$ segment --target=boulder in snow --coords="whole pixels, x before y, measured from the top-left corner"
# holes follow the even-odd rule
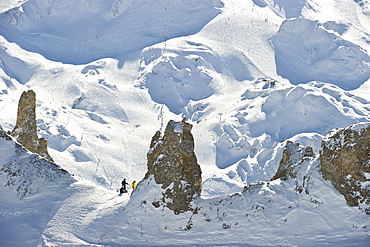
[[[322,142],[322,151],[320,156],[321,170],[325,179],[330,180],[333,185],[345,198],[348,204],[352,206],[357,206],[363,210],[368,214],[370,214],[370,123],[359,123],[330,133]]]

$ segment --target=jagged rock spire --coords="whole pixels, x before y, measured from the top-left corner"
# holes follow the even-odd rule
[[[19,143],[31,152],[36,153],[49,160],[49,161],[53,161],[47,150],[47,143],[46,139],[42,138],[39,139],[37,134],[36,115],[36,95],[33,90],[29,90],[22,93],[19,101],[17,117],[16,125],[14,129],[10,133]]]
[[[176,214],[192,210],[191,203],[201,192],[201,170],[194,152],[194,140],[191,133],[192,125],[184,121],[180,122],[170,121],[167,125],[163,138],[158,130],[153,137],[150,145],[150,149],[147,155],[148,163],[147,162],[148,170],[144,179],[148,179],[152,174],[156,183],[161,185],[165,190],[162,201],[154,202],[153,205],[157,206],[164,205],[173,210]]]

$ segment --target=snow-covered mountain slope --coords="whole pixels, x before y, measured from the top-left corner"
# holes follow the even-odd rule
[[[43,204],[58,202],[58,209],[42,209],[51,216],[41,220],[36,235],[29,236],[24,232],[6,238],[13,246],[39,243],[43,245],[86,245],[179,244],[215,244],[221,235],[225,244],[280,245],[332,245],[337,244],[367,246],[369,218],[356,208],[350,208],[330,184],[320,178],[318,169],[313,167],[316,181],[312,194],[323,204],[312,208],[311,197],[295,193],[292,181],[267,183],[276,172],[287,140],[310,146],[318,156],[322,138],[333,129],[370,121],[370,5],[369,1],[337,0],[262,0],[244,1],[240,0],[170,1],[138,0],[133,1],[111,0],[66,1],[62,0],[31,0],[25,1],[3,0],[0,5],[0,123],[5,130],[12,130],[16,122],[17,102],[23,90],[33,89],[37,96],[37,122],[40,136],[48,140],[50,154],[58,165],[73,175],[76,180],[63,200],[44,195]],[[183,230],[190,218],[188,214],[175,216],[165,210],[161,212],[144,205],[158,189],[153,185],[141,190],[128,204],[129,196],[116,197],[122,178],[140,181],[146,171],[146,157],[151,137],[171,119],[180,120],[184,117],[192,124],[197,158],[202,170],[203,184],[202,197],[198,202],[203,212],[192,217],[192,228],[188,231]],[[18,201],[12,191],[5,187],[7,201],[2,206],[11,214],[16,215],[17,202],[22,206],[27,197]],[[246,193],[230,199],[228,194],[241,192],[244,186],[259,182],[265,183],[248,197]],[[14,227],[27,223],[27,219],[13,218]],[[298,224],[311,216],[304,228],[297,233]],[[265,202],[267,190],[275,203]],[[39,212],[39,206],[35,201],[29,209]],[[0,160],[0,166],[7,164],[8,160],[4,155]],[[255,209],[254,204],[261,204],[267,211]],[[248,219],[246,210],[251,210],[255,217]],[[223,198],[233,204],[217,204]],[[161,242],[164,234],[170,236],[168,242]],[[0,218],[3,225],[7,216]],[[325,222],[316,228],[317,222]],[[204,215],[209,215],[210,224]]]
[[[2,27],[4,36],[10,41],[15,42],[27,50],[39,53],[51,60],[77,64],[86,63],[106,57],[118,57],[125,61],[125,54],[177,36],[190,35],[196,33],[210,20],[220,12],[221,1],[206,0],[198,2],[176,0],[172,1],[123,1],[119,0],[99,1],[58,1],[27,1],[19,8],[8,11],[5,15],[3,21],[12,23]]]
[[[0,191],[3,198],[0,203],[1,212],[0,222],[2,229],[0,234],[1,246],[16,246],[20,244],[36,246],[40,241],[42,231],[47,228],[48,223],[70,193],[69,187],[74,181],[72,176],[55,164],[48,161],[35,154],[33,154],[24,149],[2,130],[0,130],[0,150],[2,155],[1,162],[0,178],[1,184]]]
[[[176,216],[166,208],[155,208],[148,204],[153,198],[146,194],[156,195],[155,190],[159,189],[153,184],[143,185],[139,190],[133,194],[130,201],[123,211],[119,211],[115,219],[128,218],[127,225],[108,218],[103,218],[98,221],[110,221],[113,225],[107,239],[117,241],[123,237],[119,234],[121,230],[128,232],[127,243],[145,244],[147,240],[154,244],[181,244],[184,238],[190,244],[211,245],[209,246],[228,244],[235,246],[245,243],[252,246],[275,246],[279,245],[288,246],[309,246],[332,245],[350,246],[355,244],[364,246],[368,243],[367,234],[367,224],[363,214],[356,209],[348,207],[343,200],[342,196],[326,181],[322,180],[317,161],[314,157],[301,161],[300,153],[305,148],[293,144],[285,143],[286,147],[294,153],[292,159],[297,165],[295,179],[282,180],[278,179],[270,182],[265,182],[245,188],[243,192],[210,199],[201,199],[197,201],[197,210],[192,213],[186,213],[179,217]],[[156,239],[151,236],[163,235],[170,236],[166,239]],[[91,232],[101,223],[91,225]],[[91,242],[96,237],[90,234]],[[137,205],[141,206],[141,210],[137,210]],[[355,221],[355,225],[347,224]],[[156,218],[149,217],[156,214]],[[359,238],[354,240],[354,235]],[[182,229],[176,231],[170,229]]]

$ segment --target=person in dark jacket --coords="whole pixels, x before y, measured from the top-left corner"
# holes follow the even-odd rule
[[[126,185],[128,185],[128,182],[127,184],[126,179],[123,179],[122,184],[121,182],[122,186],[120,190],[120,193],[124,193],[127,192]]]

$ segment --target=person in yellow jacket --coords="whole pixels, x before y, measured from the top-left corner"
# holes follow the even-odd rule
[[[131,184],[131,186],[133,190],[136,189],[137,185],[136,181],[134,180]]]

